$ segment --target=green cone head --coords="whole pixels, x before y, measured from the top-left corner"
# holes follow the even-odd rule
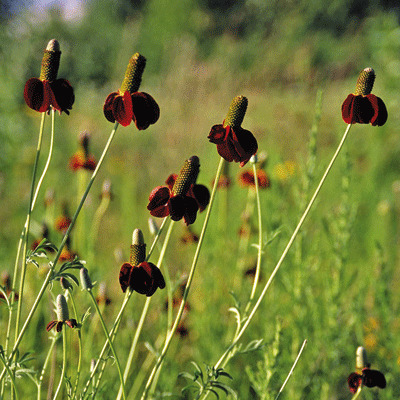
[[[138,53],[135,53],[131,58],[128,64],[124,79],[121,86],[120,91],[121,95],[127,91],[132,94],[138,91],[140,86],[141,82],[142,75],[146,64],[146,58]]]
[[[199,158],[197,156],[193,156],[186,160],[173,186],[172,191],[174,195],[186,195],[191,185],[195,183],[199,172],[200,166]]]
[[[246,97],[242,96],[236,96],[233,100],[229,108],[228,113],[224,121],[223,127],[229,126],[233,128],[236,127],[241,127],[248,105],[248,101]]]
[[[371,93],[375,79],[375,73],[373,69],[371,68],[365,68],[365,69],[361,71],[357,81],[355,93],[353,94],[357,95],[361,95],[365,96]]]
[[[41,66],[40,80],[45,80],[51,82],[57,79],[57,75],[59,67],[61,53],[59,43],[55,38],[49,41],[44,53],[42,61]]]

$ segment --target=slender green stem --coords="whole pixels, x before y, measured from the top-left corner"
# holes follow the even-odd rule
[[[110,348],[115,360],[120,380],[123,398],[126,399],[124,380],[119,360],[112,341],[109,334],[100,310],[91,290],[87,290],[91,298],[94,307],[99,317],[100,322],[102,326],[105,336]]]
[[[124,372],[124,382],[126,382],[129,374],[130,369],[132,364],[133,358],[136,348],[144,323],[151,301],[151,297],[147,297],[145,304],[142,311],[131,346],[128,357]],[[164,258],[165,254],[171,235],[174,224],[174,220],[170,220],[170,222],[163,245],[157,262],[157,266],[161,266]],[[121,386],[116,399],[120,400],[121,396]],[[166,267],[164,270],[164,275],[168,274]],[[169,281],[169,286],[171,286],[169,277],[165,282]]]
[[[100,168],[112,142],[119,124],[116,122],[103,151],[97,166],[93,173],[86,190],[78,207],[72,219],[71,223],[64,236],[54,260],[48,272],[40,290],[35,300],[16,341],[15,341],[13,349],[9,357],[8,363],[9,363],[17,350],[20,343],[34,314],[53,275],[54,270],[63,249],[66,243],[70,233],[81,210]],[[4,368],[0,376],[0,381],[4,376],[6,371]]]
[[[306,345],[307,344],[307,340],[305,339],[294,362],[290,371],[280,389],[275,399],[276,400],[277,400],[284,389],[291,376],[292,375],[295,368]]]
[[[60,391],[64,380],[66,368],[67,354],[67,342],[66,331],[67,325],[63,323],[62,330],[63,350],[63,355],[62,368],[58,386],[54,395],[53,399],[56,400]]]
[[[262,254],[262,243],[263,239],[262,230],[262,220],[260,198],[259,187],[257,173],[256,163],[253,163],[253,170],[255,183],[256,199],[257,207],[258,223],[258,227],[259,233],[257,251],[258,249],[257,256],[257,261],[255,275],[253,284],[251,292],[248,303],[245,309],[246,314],[251,305],[253,301],[259,280],[260,274]]]
[[[362,390],[362,385],[360,385],[357,391],[354,395],[351,400],[356,400],[359,396]]]
[[[177,328],[183,313],[196,268],[197,263],[207,227],[211,213],[213,203],[215,198],[216,190],[223,166],[224,159],[221,157],[218,167],[207,211],[198,243],[189,274],[187,282],[176,318],[172,327],[167,334],[164,346],[151,372],[146,384],[141,398],[142,400],[146,399],[148,393],[158,369],[162,364],[174,334]]]
[[[350,123],[346,129],[340,142],[320,181],[306,208],[301,217],[281,256],[263,289],[252,310],[240,330],[226,350],[222,355],[215,365],[215,368],[224,367],[232,355],[231,353],[252,320],[273,280],[284,260],[306,218],[316,199],[333,165],[343,146],[352,125]]]
[[[18,337],[22,306],[23,302],[24,287],[27,263],[26,262],[26,257],[29,237],[30,223],[31,219],[32,207],[34,196],[35,185],[38,168],[39,160],[42,144],[44,127],[45,113],[42,113],[42,116],[37,146],[35,159],[33,169],[30,193],[30,197],[27,215],[26,223],[24,229],[23,239],[22,258],[22,265],[20,278],[19,291],[19,299],[17,309],[16,319],[15,326],[15,342]]]
[[[52,353],[57,340],[58,340],[58,335],[56,336],[51,338],[51,344],[48,350],[47,355],[40,374],[39,381],[37,387],[37,400],[41,400],[41,390],[45,372],[47,368]]]
[[[15,382],[14,374],[13,373],[10,369],[5,359],[1,355],[0,360],[4,365],[4,367],[7,371],[9,375],[12,386],[11,390],[16,399],[18,399],[18,394]],[[0,397],[3,398],[3,397],[4,396]]]

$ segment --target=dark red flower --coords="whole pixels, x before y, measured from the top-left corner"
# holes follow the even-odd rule
[[[357,82],[355,94],[349,94],[341,106],[343,120],[348,124],[352,124],[357,123],[366,124],[370,123],[374,126],[380,126],[384,125],[388,117],[388,113],[385,105],[382,99],[370,93],[371,92],[375,78],[375,71],[371,68],[366,68],[361,72]]]
[[[144,92],[139,92],[129,93],[129,90],[122,93],[119,91],[109,94],[106,100],[103,109],[105,117],[108,121],[113,122],[117,121],[119,123],[123,126],[128,126],[133,121],[139,130],[144,130],[148,128],[150,124],[156,123],[159,118],[160,112],[158,105],[152,96]]]
[[[356,393],[356,392],[361,384],[365,386],[370,388],[374,387],[378,387],[382,389],[386,387],[386,381],[385,377],[383,373],[377,370],[371,369],[367,367],[362,369],[362,373],[361,375],[355,372],[351,373],[348,378],[348,384],[349,388],[352,393]]]
[[[258,147],[257,141],[251,132],[240,127],[232,127],[228,125],[219,124],[212,127],[208,138],[210,142],[217,145],[217,150],[219,155],[229,162],[233,161],[240,162],[240,166],[244,166],[257,151]]]
[[[120,270],[119,281],[123,292],[125,292],[128,287],[133,290],[141,294],[144,294],[149,297],[153,295],[158,288],[163,289],[165,286],[165,282],[162,274],[158,267],[151,263],[143,260],[138,266],[134,266],[129,263],[124,263]]]
[[[198,157],[194,156],[187,160],[179,175],[171,174],[166,181],[167,186],[158,186],[152,191],[149,197],[149,203],[147,208],[152,216],[159,217],[165,217],[170,215],[172,220],[177,221],[184,218],[186,225],[194,223],[196,219],[197,211],[203,211],[209,203],[210,198],[210,194],[207,188],[203,185],[195,184],[199,170],[199,162]]]
[[[80,149],[70,158],[69,163],[69,168],[73,171],[80,169],[84,169],[90,171],[94,171],[96,167],[97,163],[93,155],[90,154],[89,150],[90,136],[87,132],[83,132],[80,136],[79,141]]]
[[[48,112],[52,108],[59,111],[59,113],[64,112],[68,115],[75,99],[73,89],[68,80],[64,79],[57,79],[57,75],[61,53],[59,44],[57,40],[53,39],[48,44],[43,56],[40,78],[31,78],[26,82],[24,90],[24,98],[28,106],[32,109],[39,112]]]
[[[69,313],[66,298],[61,294],[57,296],[56,304],[57,306],[57,320],[54,320],[47,324],[46,329],[48,332],[54,327],[56,327],[56,332],[60,332],[64,323],[71,328],[74,328],[78,326],[77,321],[69,318]]]
[[[254,172],[250,170],[248,171],[244,171],[240,174],[239,178],[239,182],[243,185],[241,186],[250,187],[255,187],[255,185]],[[260,169],[257,170],[257,174],[258,186],[261,188],[266,188],[270,187],[270,181],[268,176],[265,172],[264,170]]]
[[[62,321],[54,320],[47,324],[46,329],[48,331],[49,331],[54,327],[56,327],[56,331],[59,332],[63,329],[62,328],[63,324],[65,324],[71,328],[74,328],[78,326],[76,319],[67,319],[69,320]]]

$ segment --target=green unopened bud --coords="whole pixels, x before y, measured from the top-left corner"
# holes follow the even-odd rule
[[[61,53],[59,43],[55,38],[49,41],[44,53],[42,61],[41,66],[40,80],[45,80],[51,82],[56,80],[59,67]]]
[[[142,231],[140,229],[136,229],[133,231],[131,248],[130,255],[130,263],[132,266],[136,266],[145,261],[146,257],[146,246],[144,242],[144,239]]]
[[[80,270],[80,277],[82,289],[85,290],[89,291],[90,290],[93,288],[93,285],[87,269],[84,267],[83,266]]]
[[[358,372],[362,371],[362,369],[368,366],[367,355],[365,348],[361,346],[359,346],[356,351],[356,370],[360,371]]]
[[[246,97],[242,96],[236,96],[233,100],[229,108],[228,113],[224,121],[223,127],[229,126],[232,127],[241,127],[248,105],[248,101]]]
[[[172,191],[174,195],[186,195],[191,185],[195,183],[199,172],[200,166],[199,158],[197,156],[193,156],[186,160],[173,186]]]
[[[156,236],[159,231],[159,227],[157,225],[155,221],[152,217],[149,217],[148,222],[149,228],[149,232],[150,230],[151,235]]]
[[[353,94],[357,95],[361,95],[365,96],[371,93],[375,79],[375,73],[373,69],[369,67],[361,71],[357,81],[355,93]]]
[[[67,302],[64,296],[64,295],[61,294],[57,296],[56,304],[57,316],[57,317],[59,321],[63,321],[69,320],[69,312]]]
[[[128,90],[130,94],[131,93],[137,92],[140,86],[142,76],[146,63],[146,58],[138,53],[135,53],[131,58],[128,64],[124,79],[120,89],[120,93],[124,93]]]
[[[60,280],[60,284],[62,288],[62,289],[67,290],[71,289],[73,288],[71,284],[68,280],[67,278],[63,277],[61,277]]]

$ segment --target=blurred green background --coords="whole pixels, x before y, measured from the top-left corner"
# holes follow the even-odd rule
[[[59,39],[62,52],[59,76],[70,80],[77,97],[70,116],[57,116],[54,156],[33,219],[33,233],[39,235],[44,211],[43,196],[48,187],[55,192],[54,217],[59,214],[63,203],[68,203],[72,214],[77,203],[77,175],[68,169],[68,160],[77,149],[79,134],[86,130],[91,136],[91,151],[98,159],[113,126],[103,116],[102,107],[107,94],[118,89],[131,55],[138,51],[148,59],[140,89],[153,95],[161,109],[160,121],[142,133],[133,127],[119,128],[111,150],[89,197],[85,212],[85,232],[90,233],[90,221],[98,205],[102,182],[110,178],[114,197],[102,222],[95,246],[95,280],[107,280],[116,302],[121,295],[117,280],[120,259],[115,255],[119,250],[127,260],[132,229],[140,227],[148,238],[146,205],[150,191],[179,169],[185,159],[195,154],[201,158],[199,182],[210,186],[219,160],[215,147],[207,142],[210,126],[222,122],[233,96],[243,94],[250,100],[243,127],[252,131],[259,141],[259,150],[269,155],[266,169],[271,179],[271,188],[262,195],[266,235],[281,227],[281,233],[266,252],[264,280],[277,260],[309,196],[345,129],[340,110],[341,103],[353,89],[360,70],[371,65],[377,76],[373,92],[385,101],[389,114],[388,122],[379,129],[364,125],[353,126],[344,154],[332,172],[301,238],[266,299],[249,339],[273,337],[276,317],[282,318],[282,360],[271,389],[278,390],[304,337],[310,341],[286,398],[350,399],[346,383],[347,375],[352,371],[356,346],[365,345],[371,352],[372,366],[385,372],[390,387],[378,393],[380,399],[399,398],[400,320],[399,270],[400,144],[398,128],[400,121],[400,6],[397,0],[183,0],[91,1],[81,2],[81,13],[72,17],[57,3],[40,12],[33,2],[1,2],[0,49],[0,199],[0,270],[12,271],[18,239],[25,218],[40,117],[25,105],[22,88],[29,77],[39,76],[43,49],[51,38]],[[227,311],[232,302],[228,295],[230,288],[248,293],[250,285],[236,283],[234,270],[241,213],[245,207],[247,192],[237,184],[238,165],[230,166],[234,186],[229,191],[228,227],[222,236],[217,212],[202,256],[200,270],[193,296],[196,319],[189,344],[177,350],[176,363],[160,381],[171,391],[177,375],[191,358],[209,363],[216,361],[233,326]],[[193,252],[182,248],[178,237],[184,230],[180,225],[176,230],[176,243],[168,258],[176,278],[187,271]],[[244,364],[254,366],[260,355],[240,358],[230,372],[236,379],[234,386],[244,398],[255,395],[248,380],[241,373]],[[315,116],[317,92],[322,91],[321,117],[316,138],[315,169],[307,176],[310,157],[309,135]],[[296,167],[294,175],[284,180],[279,170],[285,161]],[[379,398],[376,391],[365,392],[365,399]],[[60,237],[53,231],[51,239],[58,245]],[[43,153],[48,146],[49,121]],[[193,229],[199,231],[202,223],[197,221]],[[206,338],[226,338],[220,343]],[[216,314],[222,325],[215,326]],[[88,257],[82,248],[80,257]]]

